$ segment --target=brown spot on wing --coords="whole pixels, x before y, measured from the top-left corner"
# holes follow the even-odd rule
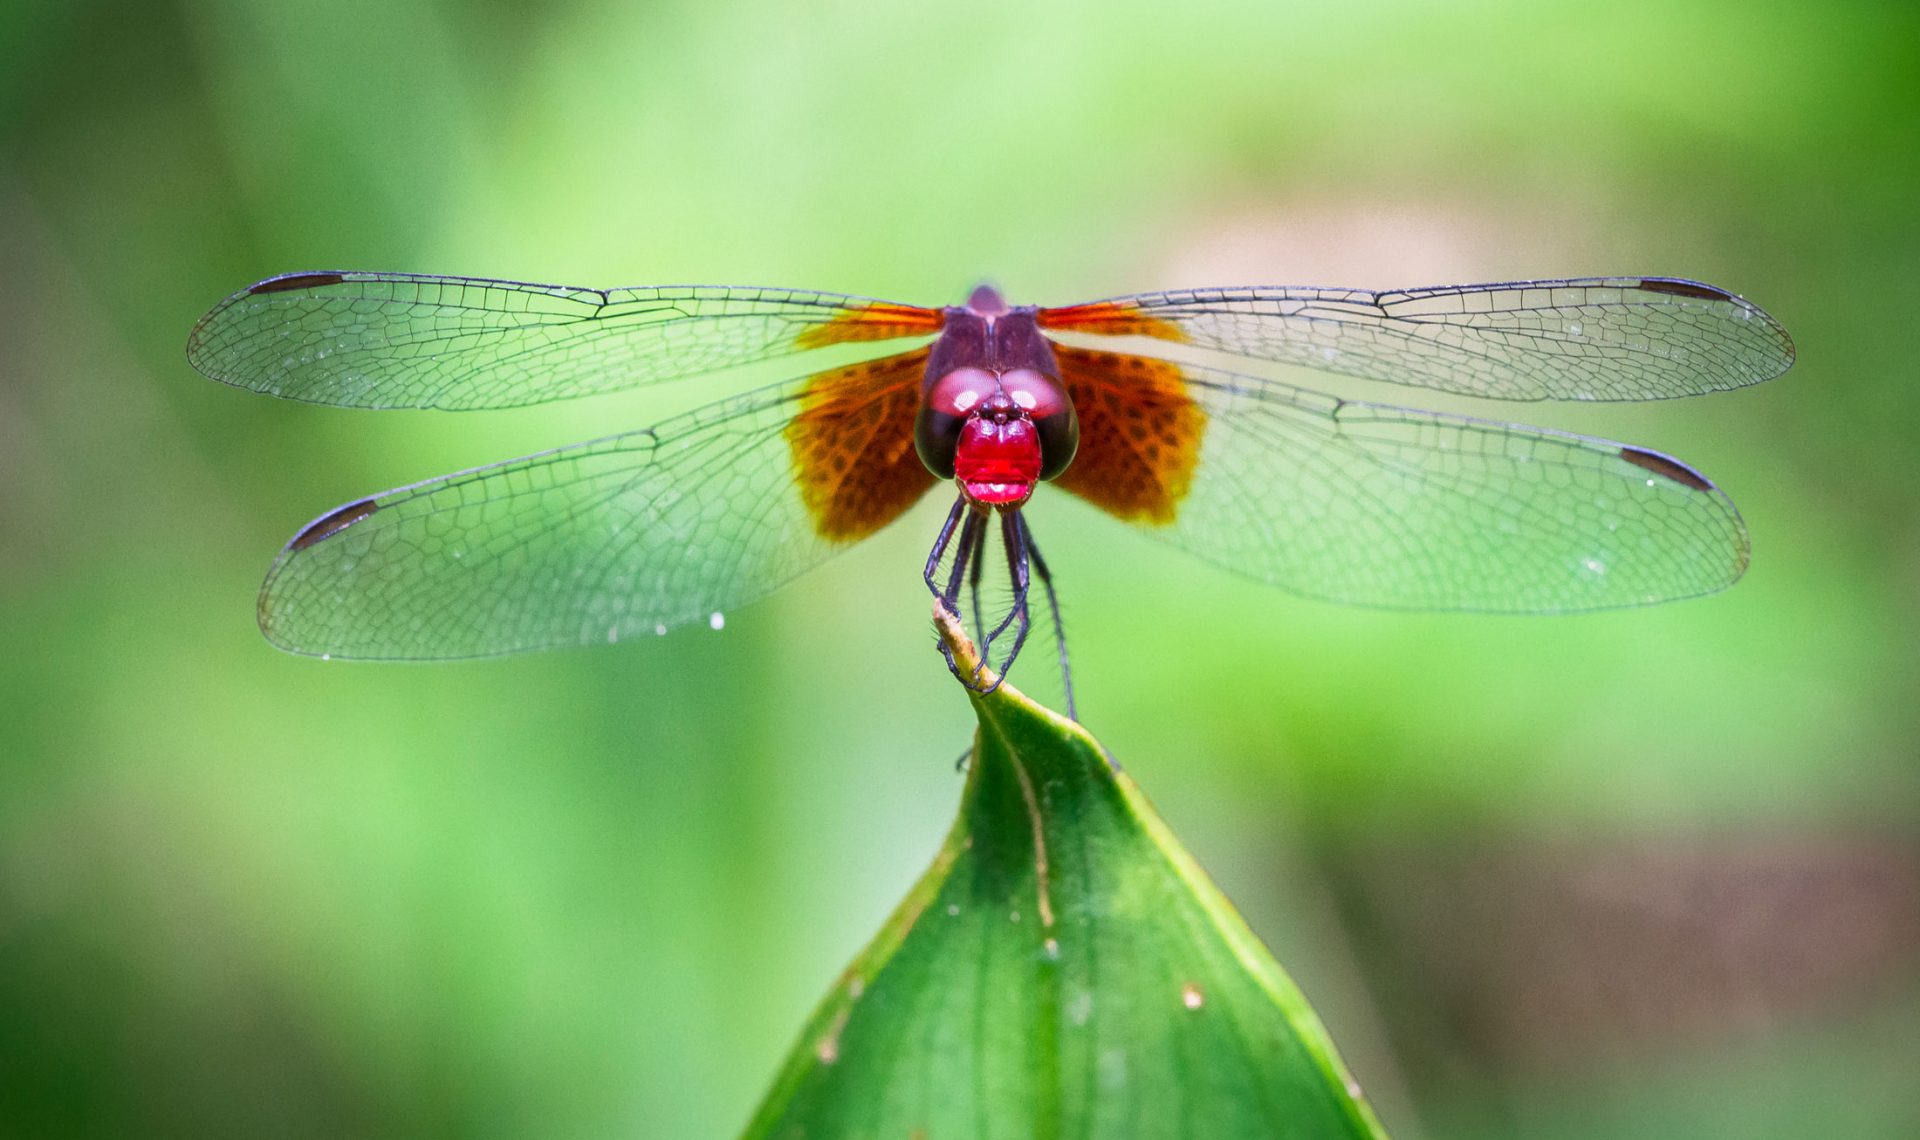
[[[1726,301],[1734,299],[1732,294],[1713,286],[1686,280],[1653,278],[1640,280],[1640,288],[1644,291],[1709,300]]]
[[[844,309],[828,321],[805,328],[795,340],[796,347],[804,350],[836,344],[880,340],[935,334],[945,322],[942,313],[938,310],[875,300]]]
[[[1103,301],[1063,307],[1042,308],[1036,313],[1038,324],[1043,328],[1113,336],[1145,336],[1182,343],[1188,339],[1184,330],[1175,322],[1148,314],[1131,302]]]
[[[375,513],[379,505],[370,498],[343,506],[312,522],[288,543],[288,548],[293,551],[302,551],[338,533],[353,524]]]
[[[920,460],[913,444],[914,424],[929,350],[925,348],[818,374],[812,378],[802,399],[802,409],[786,429],[800,494],[811,515],[817,533],[832,541],[852,542],[874,533],[916,502],[936,480]]]
[[[345,279],[342,273],[294,273],[268,279],[251,286],[248,291],[249,295],[301,290],[342,283]]]
[[[1619,452],[1621,458],[1644,469],[1698,491],[1711,491],[1715,486],[1703,476],[1677,460],[1659,453],[1624,445]]]
[[[1057,345],[1056,356],[1079,422],[1080,444],[1073,462],[1053,483],[1124,520],[1159,525],[1171,523],[1191,483],[1207,418],[1188,393],[1180,367],[1171,362]]]

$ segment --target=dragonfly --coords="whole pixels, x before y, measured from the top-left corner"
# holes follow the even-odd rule
[[[454,659],[601,642],[711,622],[885,527],[942,483],[955,495],[922,572],[929,591],[952,611],[970,584],[975,614],[989,539],[998,538],[1012,599],[983,640],[1012,636],[1000,676],[1026,640],[1033,581],[1045,592],[1066,672],[1059,602],[1024,509],[1044,483],[1221,567],[1307,597],[1383,608],[1565,614],[1714,593],[1739,579],[1749,560],[1748,534],[1732,501],[1705,476],[1672,455],[1604,438],[1337,396],[1192,360],[1222,354],[1496,401],[1650,401],[1739,388],[1779,376],[1795,358],[1787,331],[1751,301],[1709,284],[1672,277],[1599,277],[1378,290],[1295,286],[1182,289],[1051,307],[1013,304],[983,285],[961,305],[930,307],[824,292],[727,286],[578,287],[430,275],[327,270],[269,277],[222,300],[191,331],[187,359],[211,379],[278,397],[353,408],[498,409],[585,397],[835,348],[870,356],[728,397],[657,424],[359,497],[302,526],[275,558],[258,597],[258,623],[270,642],[297,653],[339,658]]]

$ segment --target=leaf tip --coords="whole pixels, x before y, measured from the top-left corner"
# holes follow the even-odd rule
[[[946,603],[944,599],[936,597],[933,602],[932,614],[934,626],[941,643],[950,655],[956,668],[964,673],[978,677],[982,688],[990,688],[997,678],[991,669],[983,666],[978,651],[965,631],[960,618]]]

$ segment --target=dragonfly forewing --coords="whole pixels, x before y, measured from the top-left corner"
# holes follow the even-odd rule
[[[1636,401],[1680,397],[1756,384],[1785,372],[1794,359],[1793,343],[1781,326],[1753,303],[1707,284],[1667,278],[1586,278],[1386,290],[1282,286],[1183,290],[1137,295],[1040,312],[1042,326],[1069,332],[1143,336],[1374,380],[1502,400]]]
[[[272,277],[228,298],[207,314],[189,336],[188,361],[206,375],[237,387],[303,401],[368,408],[499,409],[583,396],[729,368],[836,343],[931,335],[939,330],[940,311],[835,294],[732,286],[667,286],[604,290],[468,278],[357,272],[323,272]]]

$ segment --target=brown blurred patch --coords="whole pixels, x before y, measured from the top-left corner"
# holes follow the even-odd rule
[[[1603,1057],[1701,1047],[1781,1032],[1794,1021],[1852,1012],[1905,982],[1920,962],[1920,849],[1906,836],[1804,834],[1582,843],[1391,844],[1323,851],[1328,872],[1387,1008],[1408,1011],[1394,1028],[1410,1069],[1456,1069],[1463,1061],[1487,1075],[1578,1066]]]

